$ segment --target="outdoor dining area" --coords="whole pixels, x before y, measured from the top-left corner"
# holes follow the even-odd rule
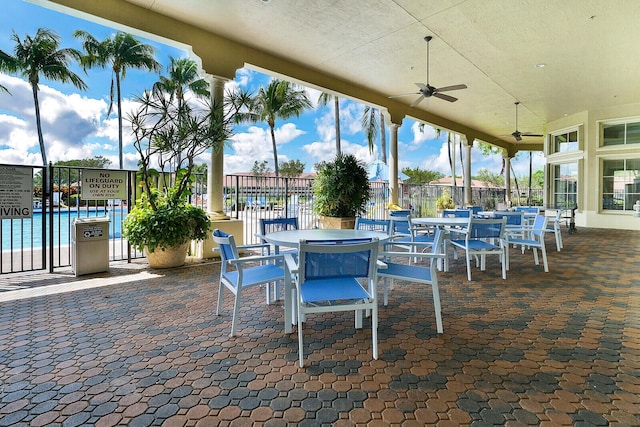
[[[638,283],[640,235],[626,231],[583,228],[563,236],[561,252],[556,250],[554,238],[547,236],[548,272],[532,261],[531,250],[509,244],[509,260],[488,256],[484,271],[471,259],[472,280],[468,281],[466,255],[460,246],[454,259],[452,242],[467,240],[460,225],[436,226],[433,233],[393,238],[371,221],[362,220],[362,230],[283,230],[266,232],[264,246],[247,252],[232,264],[253,256],[287,260],[270,268],[286,274],[278,290],[269,282],[244,288],[239,300],[220,284],[224,261],[203,262],[167,270],[152,270],[142,262],[113,266],[109,275],[78,278],[71,275],[42,273],[8,285],[0,294],[0,425],[30,426],[51,425],[178,425],[182,426],[237,425],[404,425],[640,425],[640,336]],[[349,284],[352,295],[318,293],[318,282]],[[402,274],[413,274],[419,268],[423,279],[398,280]],[[358,290],[351,277],[368,277]],[[381,221],[392,230],[393,219]],[[501,266],[509,265],[506,281]],[[218,234],[230,244],[234,237]],[[335,297],[336,305],[323,303]],[[446,258],[440,250],[448,246]]]

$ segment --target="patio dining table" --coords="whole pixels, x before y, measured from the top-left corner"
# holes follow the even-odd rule
[[[421,218],[411,218],[412,224],[424,226],[447,227],[463,227],[467,226],[469,222],[469,218],[457,217],[425,217]]]
[[[341,229],[291,229],[256,236],[274,245],[293,248],[297,248],[301,240],[310,241],[335,240],[367,239],[376,238],[382,243],[389,239],[389,235],[385,233],[367,230]],[[294,304],[292,292],[292,285],[291,274],[286,274],[285,279],[284,304],[285,318],[285,333],[291,333],[294,322]]]

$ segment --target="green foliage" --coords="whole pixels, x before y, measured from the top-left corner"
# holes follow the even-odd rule
[[[496,206],[496,201],[495,199],[490,197],[483,200],[482,205],[483,209],[487,211],[490,211],[495,210]]]
[[[330,217],[355,217],[365,213],[367,204],[371,196],[371,188],[366,168],[363,162],[357,160],[354,155],[340,153],[331,162],[321,162],[316,165],[317,175],[313,182],[314,200],[314,209],[317,214]]]
[[[428,184],[429,182],[437,180],[444,177],[444,174],[438,171],[424,170],[417,167],[415,168],[410,168],[406,167],[401,172],[409,177],[404,183],[411,184]]]
[[[291,160],[286,162],[282,162],[280,165],[280,171],[281,175],[285,177],[294,178],[300,176],[303,172],[306,165],[299,160]]]
[[[544,171],[542,170],[538,170],[533,173],[532,180],[532,188],[543,188],[544,186]]]
[[[229,130],[235,110],[204,101],[192,100],[193,104],[182,104],[179,99],[166,93],[163,85],[156,85],[153,91],[146,91],[136,100],[140,107],[128,116],[135,139],[133,145],[140,157],[138,178],[143,194],[130,211],[123,223],[123,234],[133,246],[142,250],[146,245],[148,252],[180,245],[189,241],[204,239],[210,228],[210,221],[205,210],[187,203],[194,181],[195,159],[209,149],[220,150],[224,141],[230,137]],[[161,171],[150,167],[155,162],[159,163]],[[174,171],[165,171],[165,166]]]
[[[47,167],[47,160],[42,128],[38,96],[40,76],[52,81],[58,81],[64,83],[70,83],[80,90],[86,90],[87,86],[80,76],[70,70],[70,60],[78,60],[81,55],[79,51],[71,48],[59,48],[60,38],[57,33],[45,28],[39,28],[33,37],[28,35],[21,39],[14,31],[11,38],[15,43],[14,49],[15,57],[1,50],[0,51],[0,71],[5,71],[25,77],[32,89],[35,109],[36,126],[43,165]]]
[[[153,252],[157,249],[164,249],[181,245],[191,240],[201,240],[207,237],[210,227],[210,221],[207,213],[203,210],[173,196],[171,188],[167,193],[152,190],[150,198],[145,193],[130,211],[123,222],[123,235],[131,245],[141,250],[146,247],[149,252]],[[149,199],[154,199],[153,207]]]
[[[455,204],[453,199],[450,193],[447,189],[445,189],[442,194],[436,201],[436,203],[437,209],[441,210],[446,209],[453,209],[455,208]]]
[[[256,160],[253,165],[251,171],[254,176],[258,177],[262,177],[266,175],[267,173],[271,172],[270,168],[268,167],[268,163],[265,159],[261,162],[260,162]]]
[[[247,122],[255,123],[263,121],[267,123],[270,129],[274,159],[275,175],[279,177],[279,165],[277,155],[277,146],[275,138],[275,123],[277,118],[285,120],[294,117],[298,117],[307,109],[313,107],[304,89],[293,83],[283,80],[273,79],[266,88],[261,86],[258,93],[254,97],[242,94],[235,95],[230,99],[238,112],[235,116],[236,123]]]
[[[481,181],[486,184],[490,183],[500,187],[504,186],[504,176],[494,172],[492,172],[485,168],[479,170],[475,178],[476,179]]]

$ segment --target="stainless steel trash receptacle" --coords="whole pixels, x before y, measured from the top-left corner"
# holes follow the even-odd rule
[[[72,268],[76,277],[81,275],[109,271],[109,226],[110,220],[108,216],[103,217],[74,218],[72,225],[72,231],[71,236],[72,242]]]

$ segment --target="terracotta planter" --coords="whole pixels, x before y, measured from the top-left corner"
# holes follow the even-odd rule
[[[159,269],[164,268],[169,268],[178,267],[184,265],[190,242],[189,242],[177,247],[162,249],[158,248],[153,252],[148,252],[145,247],[145,253],[150,267]]]
[[[355,229],[355,217],[333,217],[319,216],[319,224],[321,229]]]

